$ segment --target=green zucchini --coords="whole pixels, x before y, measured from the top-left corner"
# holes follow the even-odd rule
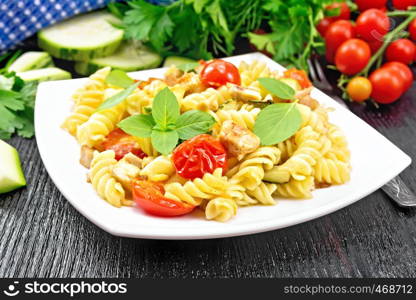
[[[68,72],[64,70],[54,67],[48,67],[50,68],[45,68],[41,69],[33,70],[22,72],[17,73],[17,74],[20,78],[26,82],[33,81],[48,81],[57,80],[70,79],[72,75]]]
[[[101,68],[108,66],[112,67],[112,69],[117,69],[129,72],[139,70],[155,68],[159,66],[162,60],[161,56],[144,46],[136,45],[130,41],[130,43],[124,42],[115,53],[109,56],[95,59],[85,62],[75,62],[75,68],[76,72],[82,75],[89,75]]]
[[[26,185],[25,177],[22,170],[18,152],[15,148],[0,139],[0,166],[1,164],[0,173],[0,194],[5,193]]]
[[[113,26],[112,24],[116,24],[120,22],[116,17],[106,12],[95,12],[72,18],[42,30],[38,33],[38,43],[41,48],[48,52],[53,56],[58,58],[70,60],[90,60],[94,58],[107,56],[112,54],[119,46],[123,38],[124,31]]]
[[[164,62],[163,67],[169,67],[173,65],[179,66],[180,65],[188,63],[194,63],[198,61],[189,58],[177,56],[169,56],[171,57],[167,57]]]
[[[30,70],[43,68],[46,67],[53,66],[53,62],[51,56],[47,52],[33,51],[28,52],[24,53],[15,61],[9,66],[8,71],[11,72],[22,72]]]

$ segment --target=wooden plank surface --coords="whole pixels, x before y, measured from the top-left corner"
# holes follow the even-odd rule
[[[394,205],[381,190],[344,209],[313,221],[277,231],[242,237],[212,240],[192,241],[169,241],[139,240],[115,237],[99,229],[82,216],[67,202],[54,185],[43,166],[34,139],[12,138],[11,143],[19,150],[29,187],[4,195],[0,195],[0,277],[128,277],[151,278],[230,278],[281,277],[416,277],[416,209],[401,209]],[[387,108],[376,110],[357,105],[352,110],[390,139],[412,157],[416,159],[416,99],[414,86],[400,102]],[[405,182],[416,191],[415,167],[413,165],[401,175]]]

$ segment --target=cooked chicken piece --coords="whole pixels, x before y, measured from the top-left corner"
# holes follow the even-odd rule
[[[300,91],[297,92],[295,96],[298,100],[299,98],[299,103],[310,107],[313,111],[314,110],[319,107],[319,104],[317,100],[313,99],[310,95],[311,91],[312,91],[312,87],[310,88],[304,89]]]
[[[172,67],[169,67],[165,74],[165,81],[169,86],[173,86],[178,83],[179,78],[182,76],[183,76],[184,72],[180,70],[174,65],[170,66]]]
[[[247,88],[232,84],[231,84],[227,86],[229,86],[231,97],[235,100],[244,102],[255,101],[257,102],[262,101],[262,97],[259,91],[256,90],[251,88]]]
[[[207,88],[205,85],[203,85],[198,74],[192,72],[188,72],[183,75],[183,76],[179,78],[178,83],[178,84],[185,86],[186,91],[185,96],[194,93],[199,93],[203,91]]]
[[[94,150],[91,148],[85,145],[84,144],[81,148],[80,157],[80,164],[89,169],[92,161],[93,157]]]
[[[226,120],[222,125],[219,137],[221,142],[226,148],[228,152],[231,156],[235,156],[238,160],[242,159],[245,155],[253,152],[259,147],[260,143],[260,139],[253,133],[251,131],[240,126],[230,120]]]
[[[117,162],[112,171],[112,174],[118,182],[120,182],[127,193],[131,196],[132,186],[132,181],[139,176],[140,172],[141,159],[136,156],[132,154],[127,154],[124,158]]]

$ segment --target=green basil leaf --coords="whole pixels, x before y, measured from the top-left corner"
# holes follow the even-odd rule
[[[129,87],[122,91],[116,94],[109,98],[100,105],[97,109],[97,111],[98,111],[110,108],[120,103],[126,99],[137,87],[139,83],[140,82],[138,82],[129,86]]]
[[[253,131],[260,139],[262,145],[274,145],[287,139],[293,135],[300,128],[302,121],[301,115],[295,104],[297,103],[277,103],[268,106],[259,113],[254,126]]]
[[[159,130],[167,130],[169,124],[175,124],[180,114],[180,110],[178,102],[175,96],[167,86],[157,94],[153,101],[152,110],[152,114],[153,118],[158,126]]]
[[[211,115],[205,112],[197,110],[192,110],[186,112],[179,117],[176,123],[176,129],[179,135],[179,139],[185,140],[189,139],[199,134],[205,133],[209,131],[214,124],[215,120]]]
[[[195,68],[199,66],[199,63],[197,62],[193,62],[191,63],[187,63],[181,64],[178,66],[176,67],[180,70],[186,73],[187,72],[193,71]]]
[[[271,78],[259,78],[258,80],[263,87],[265,88],[274,95],[281,99],[288,100],[293,100],[295,96],[295,90],[292,88],[287,84],[279,80],[278,80]]]
[[[128,76],[126,72],[119,70],[112,70],[108,75],[105,80],[108,84],[124,88],[128,88],[130,85],[134,83],[134,80],[130,77]]]
[[[153,130],[151,134],[151,141],[153,146],[156,150],[164,155],[170,154],[176,146],[179,140],[178,132],[176,131],[165,131]]]
[[[123,120],[117,124],[117,126],[127,133],[134,136],[146,138],[144,137],[150,137],[152,132],[152,130],[155,125],[155,123],[151,115],[139,114],[138,115],[134,115]]]

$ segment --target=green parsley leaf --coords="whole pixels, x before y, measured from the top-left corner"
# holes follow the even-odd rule
[[[151,136],[152,145],[153,145],[156,150],[164,155],[171,153],[176,146],[179,140],[178,132],[176,131],[165,131],[153,130]]]
[[[116,94],[109,98],[100,105],[97,109],[97,111],[98,111],[110,108],[120,103],[126,99],[137,87],[139,83],[140,82],[138,82],[129,86],[129,87],[122,91]]]
[[[130,77],[128,76],[126,72],[119,70],[112,70],[108,75],[105,80],[105,82],[111,85],[118,86],[118,87],[127,88],[134,83],[134,80]]]
[[[205,112],[197,110],[192,110],[186,112],[179,117],[176,123],[176,129],[179,135],[179,139],[185,140],[189,139],[199,134],[205,133],[210,130],[215,123],[215,119],[209,114]]]
[[[261,111],[257,117],[253,130],[253,131],[260,139],[262,145],[273,145],[283,141],[290,137],[300,128],[302,121],[301,115],[295,104],[297,103],[277,103],[268,106]]]
[[[263,87],[265,88],[274,95],[281,99],[288,100],[293,100],[295,95],[295,90],[292,88],[287,84],[282,81],[271,78],[259,78],[258,80]]]
[[[273,39],[272,41],[273,34],[257,34],[249,32],[247,35],[250,42],[252,44],[259,50],[264,50],[274,55],[276,53],[274,43]]]
[[[19,99],[20,94],[17,92],[4,90],[0,90],[0,102],[3,106],[8,108],[14,111],[22,110],[25,106],[23,102]]]
[[[168,14],[166,12],[162,14],[162,16],[155,23],[152,29],[150,37],[150,41],[154,47],[158,50],[163,48],[163,46],[167,40],[171,37],[173,32],[174,24]]]
[[[192,71],[197,67],[199,66],[199,63],[195,62],[193,63],[187,63],[181,64],[178,66],[176,67],[180,70],[186,73]]]
[[[138,115],[134,115],[125,119],[120,122],[119,122],[117,126],[127,133],[134,136],[146,138],[151,136],[152,130],[155,125],[155,123],[151,115],[139,114]]]
[[[169,124],[175,124],[180,114],[180,108],[177,100],[175,96],[167,86],[157,94],[153,101],[152,108],[152,115],[157,125],[160,130],[167,130]]]

